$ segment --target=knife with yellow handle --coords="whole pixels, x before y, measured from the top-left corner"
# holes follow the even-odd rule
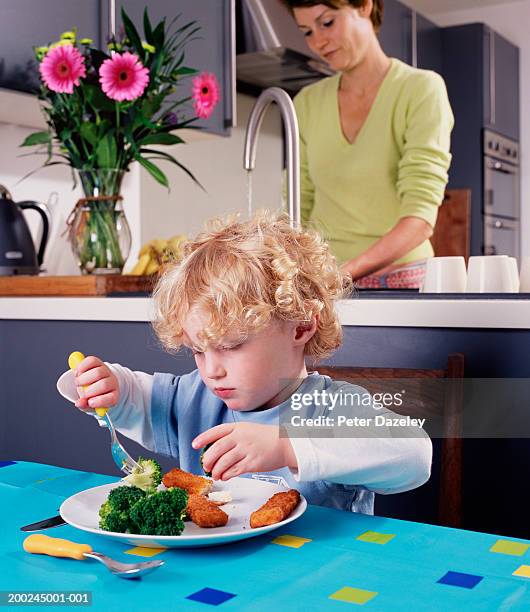
[[[69,355],[68,360],[68,364],[71,370],[75,370],[76,367],[85,359],[85,355],[78,351],[74,351]],[[106,412],[107,412],[108,408],[101,407],[95,409],[96,414],[101,417],[105,416]],[[84,390],[87,387],[83,387]]]
[[[55,538],[40,534],[35,534],[27,537],[23,543],[23,547],[26,552],[34,554],[41,554],[50,556],[83,560],[87,558],[92,558],[104,564],[111,573],[122,578],[138,578],[164,564],[164,561],[160,560],[136,563],[121,563],[101,553],[94,551],[90,545],[86,544],[81,544],[64,539]]]

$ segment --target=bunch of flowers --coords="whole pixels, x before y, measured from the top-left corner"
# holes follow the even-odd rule
[[[95,48],[91,39],[77,39],[75,31],[63,33],[60,40],[49,47],[35,48],[42,83],[39,97],[42,101],[48,129],[28,136],[21,146],[41,145],[41,152],[47,156],[44,166],[62,163],[80,171],[100,169],[127,170],[132,161],[137,161],[161,184],[168,187],[167,177],[152,160],[165,160],[177,165],[197,182],[193,174],[168,152],[152,148],[157,145],[171,145],[184,142],[174,131],[186,127],[196,127],[191,124],[198,118],[209,118],[219,99],[219,88],[214,74],[204,73],[194,77],[189,94],[177,100],[174,95],[181,80],[196,74],[196,70],[184,65],[184,47],[199,29],[195,21],[179,26],[175,18],[166,29],[165,19],[153,27],[145,10],[143,40],[131,20],[122,8],[123,36],[110,40],[107,52]],[[187,106],[194,106],[195,115],[188,118],[184,114]]]

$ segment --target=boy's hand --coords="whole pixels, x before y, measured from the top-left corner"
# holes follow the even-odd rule
[[[110,407],[116,404],[119,398],[119,384],[117,379],[108,366],[100,359],[93,356],[88,356],[75,369],[75,382],[80,398],[75,402],[75,406],[83,410],[93,410],[97,408]]]
[[[197,449],[204,447],[209,443],[213,443],[203,456],[203,466],[205,471],[212,472],[212,477],[216,480],[226,480],[247,473],[272,471],[280,468],[287,467],[295,470],[299,467],[289,438],[279,438],[279,427],[249,423],[235,423],[218,425],[202,433],[193,440],[192,446]]]

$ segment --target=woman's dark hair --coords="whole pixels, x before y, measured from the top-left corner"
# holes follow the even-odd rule
[[[314,6],[319,4],[323,4],[332,8],[337,9],[348,5],[354,8],[361,8],[365,5],[367,0],[281,0],[290,10],[292,12],[294,8],[302,8]],[[384,0],[373,0],[373,8],[370,16],[375,32],[379,32],[383,20]]]

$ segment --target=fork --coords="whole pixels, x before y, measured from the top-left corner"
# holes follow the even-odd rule
[[[113,424],[107,412],[109,408],[95,408],[96,414],[103,419],[109,431],[111,438],[111,451],[113,459],[119,469],[128,475],[135,471],[140,472],[143,470],[132,457],[128,454],[119,441]],[[76,351],[71,353],[68,359],[68,365],[73,371],[81,362],[85,357],[82,352]]]

